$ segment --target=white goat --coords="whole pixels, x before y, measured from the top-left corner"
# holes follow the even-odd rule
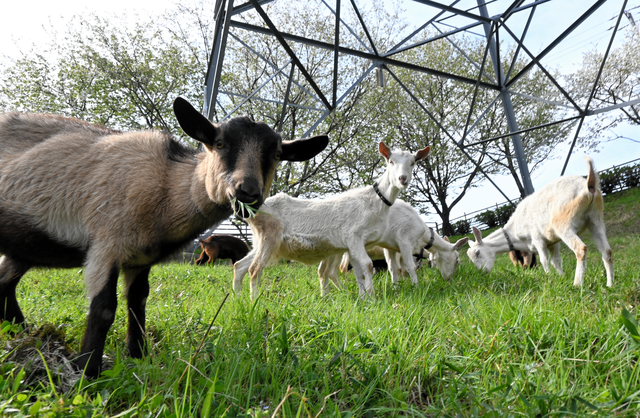
[[[389,211],[389,222],[388,227],[383,236],[377,244],[384,249],[384,254],[394,285],[399,281],[399,270],[403,267],[408,273],[415,286],[418,282],[413,254],[419,254],[423,248],[432,256],[433,261],[445,280],[449,280],[456,271],[459,261],[459,255],[457,250],[467,243],[468,238],[463,238],[453,244],[442,238],[426,225],[412,206],[401,199],[397,199]],[[340,261],[340,254],[321,262],[318,272],[322,282],[326,283],[327,276],[339,287],[340,283],[336,266]],[[341,271],[345,263],[349,263],[349,255],[345,254],[341,259]],[[375,247],[368,246],[368,252],[375,251]]]
[[[587,248],[578,235],[588,228],[602,255],[607,277],[607,286],[612,287],[614,277],[612,251],[607,240],[603,218],[603,199],[599,184],[599,179],[592,159],[585,156],[589,169],[587,180],[580,176],[567,176],[558,178],[523,200],[505,226],[483,239],[479,230],[474,227],[473,232],[477,242],[469,241],[470,247],[467,254],[476,267],[491,271],[497,254],[505,253],[515,249],[536,252],[545,271],[549,272],[549,262],[559,274],[563,274],[560,255],[560,241],[564,241],[577,256],[577,264],[574,282],[576,286],[582,285],[586,264],[586,254]]]
[[[259,281],[264,267],[271,261],[282,259],[296,260],[308,264],[316,264],[331,256],[349,251],[352,256],[355,273],[361,296],[374,294],[372,279],[372,263],[366,252],[365,245],[378,243],[387,227],[389,210],[401,190],[405,190],[411,180],[413,168],[416,162],[426,157],[429,151],[429,146],[413,154],[405,151],[392,151],[380,141],[379,150],[387,162],[387,169],[372,186],[354,189],[323,200],[315,199],[310,200],[293,198],[281,193],[266,199],[256,217],[247,220],[254,234],[254,249],[244,258],[234,264],[234,292],[240,292],[244,275],[249,271],[251,278],[251,297],[255,299],[258,295]],[[323,295],[326,287],[322,277],[321,284]]]

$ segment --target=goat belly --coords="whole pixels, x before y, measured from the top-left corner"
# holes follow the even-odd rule
[[[37,267],[52,267],[59,268],[80,267],[84,264],[87,254],[87,248],[72,245],[58,241],[45,232],[33,226],[21,216],[11,212],[0,206],[0,253],[5,254],[18,261]]]
[[[327,241],[310,235],[302,234],[283,235],[281,254],[281,258],[298,261],[308,265],[311,265],[319,263],[330,256],[343,253],[348,249],[344,248],[337,248]]]

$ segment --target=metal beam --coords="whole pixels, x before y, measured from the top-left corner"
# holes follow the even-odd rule
[[[442,4],[435,1],[427,0],[414,0],[414,1],[436,8],[453,13],[453,14],[466,17],[485,23],[491,23],[491,19],[487,16],[473,14],[461,9],[459,9]]]
[[[445,13],[444,10],[437,14],[431,19],[422,25],[407,37],[391,48],[388,52],[390,53],[401,47],[405,43],[407,42],[429,25],[439,17]],[[462,0],[456,0],[450,5],[451,7],[456,4]]]
[[[254,5],[255,9],[269,28],[271,32],[277,39],[303,75],[308,82],[328,109],[332,109],[331,105],[301,62],[293,51],[289,46],[282,35],[277,29],[266,13],[264,11],[257,0],[250,0],[253,5]]]
[[[470,147],[503,138],[511,136],[515,134],[519,134],[551,126],[562,123],[574,121],[582,117],[580,115],[575,116],[556,121],[550,122],[543,124],[523,129],[517,131],[504,134],[485,139],[471,143],[465,145],[465,148]]]
[[[215,20],[216,20],[214,37],[207,75],[205,77],[205,96],[203,108],[203,113],[208,119],[212,121],[215,110],[215,104],[217,100],[217,94],[219,86],[222,69],[231,14],[229,12],[233,7],[233,0],[218,0]]]
[[[477,80],[456,75],[426,67],[389,58],[377,56],[369,53],[344,47],[338,47],[339,52],[345,54],[374,61],[378,60],[383,64],[400,67],[445,78],[450,79],[468,84],[475,85]],[[279,34],[285,39],[329,50],[333,50],[335,45],[328,43],[282,32]],[[232,20],[230,26],[265,34],[272,35],[269,29],[245,23]],[[479,84],[484,88],[498,90],[499,88],[497,85],[485,82]]]
[[[637,104],[640,104],[640,98],[632,100],[617,104],[591,111],[592,110],[586,112],[588,116],[595,115],[601,113],[607,112],[628,106],[633,106]]]
[[[624,0],[623,4],[614,28],[597,75],[590,94],[585,105],[585,112],[582,113],[574,138],[571,144],[564,164],[560,175],[563,176],[567,166],[580,131],[590,104],[594,96],[604,67],[606,62],[616,34],[628,0]]]
[[[526,66],[507,83],[507,88],[530,70],[530,69],[550,52],[563,40],[570,34],[585,20],[608,0],[598,0],[595,4],[584,13],[568,28],[546,48],[539,54]]]
[[[511,136],[525,195],[531,195],[534,191],[522,142],[520,135],[516,133],[519,129],[510,95],[508,89],[503,87],[500,92],[508,127],[513,136]],[[500,45],[492,36],[492,29],[490,25],[485,22],[484,27],[497,79],[500,86],[504,86],[504,78],[497,45]],[[488,17],[488,12],[484,0],[476,0],[479,6],[479,10],[482,16]],[[498,33],[498,22],[494,21],[495,32]],[[516,1],[514,4],[520,2]]]
[[[287,86],[283,103],[282,108],[281,115],[278,122],[277,131],[282,132],[283,121],[284,121],[286,114],[286,110],[288,105],[291,86],[294,75],[295,70],[295,66],[291,64],[291,69],[288,80]]]
[[[341,0],[336,0],[335,21],[334,48],[334,65],[333,72],[332,95],[332,108],[335,109],[336,108],[337,94],[337,87],[339,75],[338,74],[339,53],[340,35],[340,12]]]

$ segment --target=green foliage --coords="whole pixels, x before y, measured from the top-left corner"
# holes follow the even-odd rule
[[[613,167],[609,169],[601,171],[599,173],[601,188],[604,195],[609,194],[621,190],[636,187],[640,185],[640,164],[636,163],[636,164],[618,167]]]
[[[636,25],[629,25],[625,30],[621,30],[624,39],[621,45],[612,49],[610,52],[593,95],[593,100],[591,104],[592,108],[603,108],[633,100],[640,96],[640,33]],[[603,140],[604,136],[609,136],[620,123],[628,123],[636,126],[640,125],[640,113],[639,104],[631,106],[625,106],[618,112],[607,112],[596,118],[591,118],[582,130],[578,143],[586,148],[596,148]],[[593,50],[583,55],[583,61],[576,72],[566,77],[568,92],[580,100],[584,100],[590,96],[596,76],[600,71],[603,55],[595,46]]]
[[[515,210],[516,205],[507,204],[497,208],[495,211],[496,216],[498,225],[505,225],[508,221]]]
[[[90,15],[73,17],[62,40],[54,35],[51,45],[34,47],[19,57],[0,74],[0,95],[3,99],[5,110],[15,110],[62,114],[124,130],[158,128],[176,133],[180,132],[172,110],[173,99],[181,95],[197,105],[206,68],[194,57],[186,46],[187,40],[167,35],[165,27],[141,19],[130,25],[118,20],[111,20]]]
[[[606,172],[599,172],[601,190],[604,195],[609,194],[615,191],[620,188],[620,180],[619,175],[612,170]]]
[[[452,225],[454,234],[457,235],[462,235],[467,234],[471,232],[471,228],[470,221],[465,219],[456,222]]]
[[[498,218],[496,214],[497,213],[492,210],[488,210],[486,211],[481,213],[477,215],[476,215],[475,219],[479,222],[485,224],[488,228],[492,228],[498,225]]]

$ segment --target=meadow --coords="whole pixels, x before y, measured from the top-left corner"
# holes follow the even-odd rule
[[[417,288],[405,279],[395,289],[387,272],[375,276],[376,297],[372,300],[360,300],[353,275],[343,278],[345,290],[332,289],[329,296],[321,299],[315,266],[281,263],[265,269],[259,299],[250,301],[248,277],[240,295],[231,293],[233,269],[225,264],[203,267],[178,263],[155,266],[150,275],[151,290],[147,307],[147,332],[151,347],[150,357],[134,361],[125,354],[126,302],[121,296],[116,319],[106,341],[103,376],[91,381],[68,377],[68,363],[44,352],[54,346],[58,352],[79,350],[88,303],[84,295],[82,270],[31,270],[18,286],[18,298],[30,326],[25,329],[5,322],[0,333],[0,415],[20,417],[207,417],[286,417],[587,416],[640,417],[640,337],[637,322],[640,300],[639,262],[640,246],[640,188],[635,188],[605,197],[605,212],[608,235],[614,254],[615,279],[613,289],[606,288],[603,264],[593,242],[587,237],[588,265],[583,288],[572,286],[576,260],[564,245],[562,253],[565,275],[515,268],[506,255],[500,256],[491,274],[478,272],[461,249],[461,266],[450,282],[443,281],[436,269],[420,268]]]

